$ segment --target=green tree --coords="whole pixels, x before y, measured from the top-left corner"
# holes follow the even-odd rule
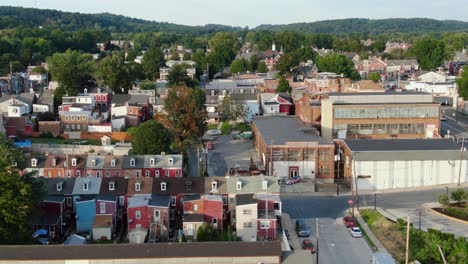
[[[78,94],[82,82],[88,79],[93,71],[93,69],[95,64],[92,58],[91,54],[82,53],[75,51],[68,50],[64,53],[56,53],[47,59],[49,70],[53,80],[58,81],[60,90],[61,88],[65,94],[72,95]]]
[[[381,79],[381,77],[379,73],[377,72],[373,72],[369,74],[369,80],[371,80],[375,82],[379,82]]]
[[[99,79],[102,84],[109,87],[113,91],[117,93],[121,93],[131,88],[134,80],[132,79],[130,74],[130,70],[125,62],[124,58],[124,54],[120,52],[114,52],[109,56],[105,57],[99,64],[98,71],[97,69],[96,75]],[[123,87],[124,91],[121,91]]]
[[[212,51],[209,55],[210,64],[214,64],[217,69],[219,70],[231,63],[240,47],[240,43],[235,35],[235,34],[227,32],[220,32],[215,34],[209,41],[209,46]]]
[[[464,98],[464,100],[468,100],[468,66],[465,66],[463,70],[463,72],[461,78],[457,80],[458,88],[458,92],[460,96]]]
[[[144,81],[140,83],[140,89],[143,90],[152,90],[156,89],[156,84],[153,82],[148,80],[144,80]]]
[[[240,119],[245,117],[245,110],[243,105],[229,96],[225,96],[220,104],[219,103],[218,110],[219,114],[222,121],[236,121]]]
[[[164,59],[164,55],[160,48],[159,48],[155,46],[151,46],[144,54],[142,63],[143,69],[148,79],[155,80],[159,77],[159,72],[161,67],[164,67],[165,61]]]
[[[220,239],[219,231],[217,229],[216,230],[212,224],[204,222],[198,229],[197,232],[197,241],[201,242],[208,241],[219,241]]]
[[[25,165],[25,158],[21,150],[15,146],[12,140],[8,138],[2,133],[0,136],[0,172],[8,170],[17,168],[22,169]]]
[[[443,206],[443,210],[445,210],[448,206],[450,204],[450,200],[448,195],[446,194],[443,194],[439,195],[438,199],[439,203]]]
[[[355,80],[361,78],[356,70],[353,62],[345,56],[340,54],[330,54],[324,56],[318,57],[317,61],[317,65],[320,71],[325,72],[333,72],[338,74],[342,74],[346,77]]]
[[[249,62],[243,58],[238,59],[234,60],[230,66],[230,72],[233,73],[239,73],[246,72],[249,66]]]
[[[251,72],[256,72],[260,61],[260,58],[258,56],[254,55],[250,57],[248,65],[248,70]]]
[[[445,46],[444,42],[436,39],[430,38],[425,38],[416,42],[410,50],[411,54],[415,56],[419,64],[421,69],[426,70],[433,70],[442,65],[447,57]]]
[[[198,84],[197,82],[187,75],[187,70],[190,66],[188,64],[182,63],[184,64],[178,64],[173,66],[170,71],[167,77],[168,82],[169,86],[173,87],[174,86],[182,86],[184,85],[188,87],[193,88]]]
[[[266,63],[264,61],[260,61],[257,68],[257,72],[260,73],[267,73],[268,71],[268,69]]]
[[[279,83],[276,89],[276,92],[279,93],[291,93],[292,88],[291,87],[288,80],[283,76],[280,77]]]
[[[171,88],[164,102],[164,107],[167,114],[161,117],[161,122],[165,124],[170,129],[177,139],[180,145],[185,139],[192,137],[201,137],[206,129],[205,121],[207,117],[207,113],[204,106],[205,98],[204,92],[199,88],[194,89],[182,86],[180,87],[175,87]]]
[[[452,192],[451,193],[451,198],[459,203],[465,200],[466,200],[467,194],[464,190],[465,189],[459,188],[458,189]]]
[[[170,131],[166,128],[160,123],[154,120],[150,120],[130,130],[130,134],[131,134],[133,138],[132,143],[133,152],[140,155],[159,154],[162,152],[169,152],[172,138]]]

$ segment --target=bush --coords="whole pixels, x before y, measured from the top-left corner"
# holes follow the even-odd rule
[[[446,209],[450,203],[450,200],[447,194],[441,194],[438,198],[439,203],[442,205],[444,210],[446,210]]]
[[[447,214],[456,218],[462,219],[464,220],[468,220],[468,213],[467,211],[463,209],[459,209],[451,207],[447,207],[446,210]]]
[[[464,190],[465,189],[460,188],[455,191],[451,192],[451,198],[459,203],[465,200],[467,195],[466,194]]]
[[[50,132],[45,132],[47,133],[42,133],[40,136],[40,138],[44,138],[53,139],[54,137],[52,133]]]
[[[247,123],[239,123],[238,125],[237,123],[235,130],[239,130],[241,132],[247,131],[251,131],[252,130],[251,126]]]
[[[209,124],[208,126],[208,130],[213,130],[218,128],[218,124]]]
[[[223,134],[229,134],[232,130],[233,129],[232,125],[226,122],[224,123],[223,123],[220,129]]]

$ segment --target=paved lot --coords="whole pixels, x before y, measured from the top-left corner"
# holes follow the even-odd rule
[[[224,135],[218,137],[214,142],[214,149],[208,152],[208,172],[210,176],[223,176],[227,173],[230,168],[239,168],[248,169],[250,164],[250,160],[252,157],[256,163],[258,160],[253,141],[251,140],[233,140],[231,135]]]
[[[295,248],[300,248],[304,238],[298,238],[294,228],[295,220],[299,218],[305,219],[308,224],[311,228],[311,234],[309,238],[316,247],[316,218],[318,219],[319,227],[319,262],[324,263],[369,263],[372,258],[372,252],[364,238],[353,238],[342,222],[342,217],[347,206],[345,197],[338,199],[331,197],[312,197],[308,196],[296,197],[282,197],[284,212],[289,215],[291,220],[289,222],[287,216],[283,221],[283,226],[288,229],[291,236],[290,244]]]

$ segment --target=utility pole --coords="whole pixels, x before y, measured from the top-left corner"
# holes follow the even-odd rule
[[[318,218],[316,218],[316,264],[320,263],[319,262],[319,227]]]
[[[405,264],[408,264],[409,262],[409,248],[410,232],[410,218],[408,214],[407,219],[407,228],[406,233],[407,231],[406,238],[406,249],[405,260]]]
[[[460,186],[461,182],[462,165],[463,158],[464,154],[464,142],[465,144],[464,135],[462,138],[462,144],[460,160],[459,171],[458,182],[458,186]]]
[[[355,193],[356,203],[357,209],[359,212],[359,197],[358,192],[357,181],[356,168],[354,158],[353,159],[353,165],[354,177]],[[354,212],[354,208],[353,206],[353,210]]]
[[[374,192],[374,209],[376,212],[376,208],[377,200],[376,202],[377,196],[376,192],[375,194]]]

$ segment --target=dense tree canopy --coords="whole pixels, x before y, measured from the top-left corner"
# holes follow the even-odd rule
[[[75,95],[79,92],[82,82],[87,80],[92,72],[93,71],[94,63],[90,54],[82,53],[75,51],[68,50],[64,53],[56,53],[47,60],[49,69],[52,79],[59,82],[59,88],[66,94],[71,95]]]
[[[359,75],[355,69],[353,62],[345,56],[340,54],[330,54],[324,56],[318,57],[317,61],[317,65],[320,71],[325,72],[333,72],[338,74],[342,74],[346,77],[356,80],[360,78]]]
[[[12,140],[8,138],[2,133],[0,136],[0,171],[5,171],[13,167],[20,168],[24,168],[25,164],[25,158],[21,150],[14,145]]]
[[[445,50],[445,45],[442,41],[435,39],[430,38],[426,38],[418,41],[413,46],[410,51],[417,59],[421,69],[426,70],[434,70],[438,67],[442,66],[442,65],[447,58],[447,54]]]
[[[292,89],[292,88],[289,83],[287,79],[283,76],[280,77],[279,83],[276,89],[276,92],[281,93],[290,93]]]
[[[458,88],[458,92],[461,97],[465,99],[463,100],[468,100],[468,66],[465,66],[461,77],[458,81],[457,79]]]
[[[130,129],[130,133],[133,137],[132,144],[133,153],[141,155],[158,154],[162,152],[169,152],[172,140],[172,136],[169,130],[160,123],[154,120],[150,120],[134,128]]]
[[[134,79],[132,75],[128,64],[125,63],[124,59],[124,55],[120,52],[115,52],[101,60],[97,68],[96,74],[99,79],[103,85],[107,86],[117,93],[122,93],[122,87],[126,91],[132,87]]]
[[[245,117],[245,110],[243,105],[229,96],[225,96],[219,105],[217,109],[219,114],[222,121],[235,121],[235,122]]]
[[[186,86],[192,88],[196,87],[198,83],[198,82],[187,75],[187,70],[190,66],[187,64],[178,64],[173,66],[168,75],[167,78],[169,86],[173,87],[174,86]]]
[[[246,60],[242,58],[241,58],[233,61],[230,66],[230,72],[233,73],[242,73],[247,71],[249,67],[249,62]]]
[[[148,78],[152,80],[159,78],[160,68],[165,66],[164,54],[163,53],[160,48],[159,48],[155,46],[151,46],[144,54],[142,63],[143,69]]]

